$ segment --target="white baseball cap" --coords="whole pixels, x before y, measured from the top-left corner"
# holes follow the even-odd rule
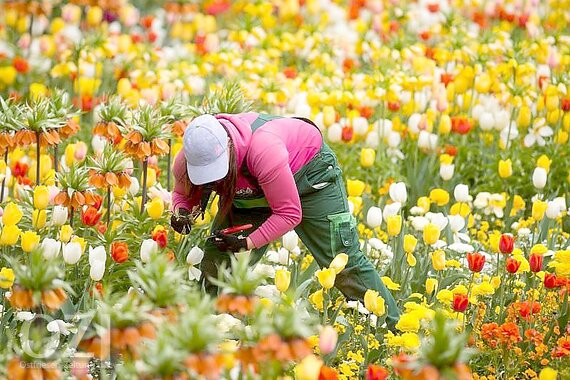
[[[228,139],[228,134],[222,125],[214,116],[206,114],[195,118],[188,126],[185,131],[183,138],[183,147],[187,165],[187,170],[190,181],[196,185],[200,185],[219,180],[225,177],[229,170]]]

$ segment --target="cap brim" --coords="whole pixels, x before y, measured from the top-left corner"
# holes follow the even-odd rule
[[[227,148],[213,163],[203,166],[195,166],[187,163],[187,170],[189,178],[192,184],[197,185],[201,185],[219,180],[225,177],[229,170],[229,158]]]

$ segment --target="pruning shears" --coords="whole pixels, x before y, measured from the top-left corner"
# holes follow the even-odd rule
[[[220,233],[226,235],[233,234],[245,231],[250,229],[254,226],[251,224],[244,224],[246,225],[242,225],[230,227],[223,229],[214,234],[209,235],[206,239],[210,239],[215,237],[217,233]]]

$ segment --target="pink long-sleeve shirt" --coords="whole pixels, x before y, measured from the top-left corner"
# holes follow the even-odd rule
[[[292,118],[282,118],[269,121],[252,134],[251,125],[257,117],[257,113],[250,112],[241,114],[219,114],[215,116],[226,129],[235,147],[238,167],[238,175],[236,183],[236,193],[249,189],[260,190],[241,174],[241,169],[244,160],[251,175],[255,177],[268,202],[272,212],[270,217],[256,230],[248,235],[255,247],[261,247],[275,240],[298,225],[302,218],[301,203],[293,175],[313,158],[322,146],[322,137],[317,128],[303,121]],[[200,202],[200,199],[189,199],[190,190],[179,179],[186,175],[186,160],[182,149],[177,155],[173,167],[175,184],[172,196],[172,209],[182,208],[191,209]]]

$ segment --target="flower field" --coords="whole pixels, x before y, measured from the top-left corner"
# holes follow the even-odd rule
[[[570,379],[570,198],[570,0],[414,0],[234,0],[116,0],[3,0],[0,9],[0,379],[361,379]],[[214,280],[222,292],[213,299],[200,288],[202,249],[218,209],[216,197],[188,235],[177,234],[170,226],[173,157],[181,150],[185,125],[200,113],[236,113],[248,110],[313,119],[339,158],[363,249],[398,302],[402,315],[394,330],[387,327],[385,300],[371,289],[362,303],[347,299],[332,285],[347,263],[347,254],[339,254],[328,268],[320,268],[293,231],[274,243],[260,263],[250,267],[247,252],[237,254]]]

